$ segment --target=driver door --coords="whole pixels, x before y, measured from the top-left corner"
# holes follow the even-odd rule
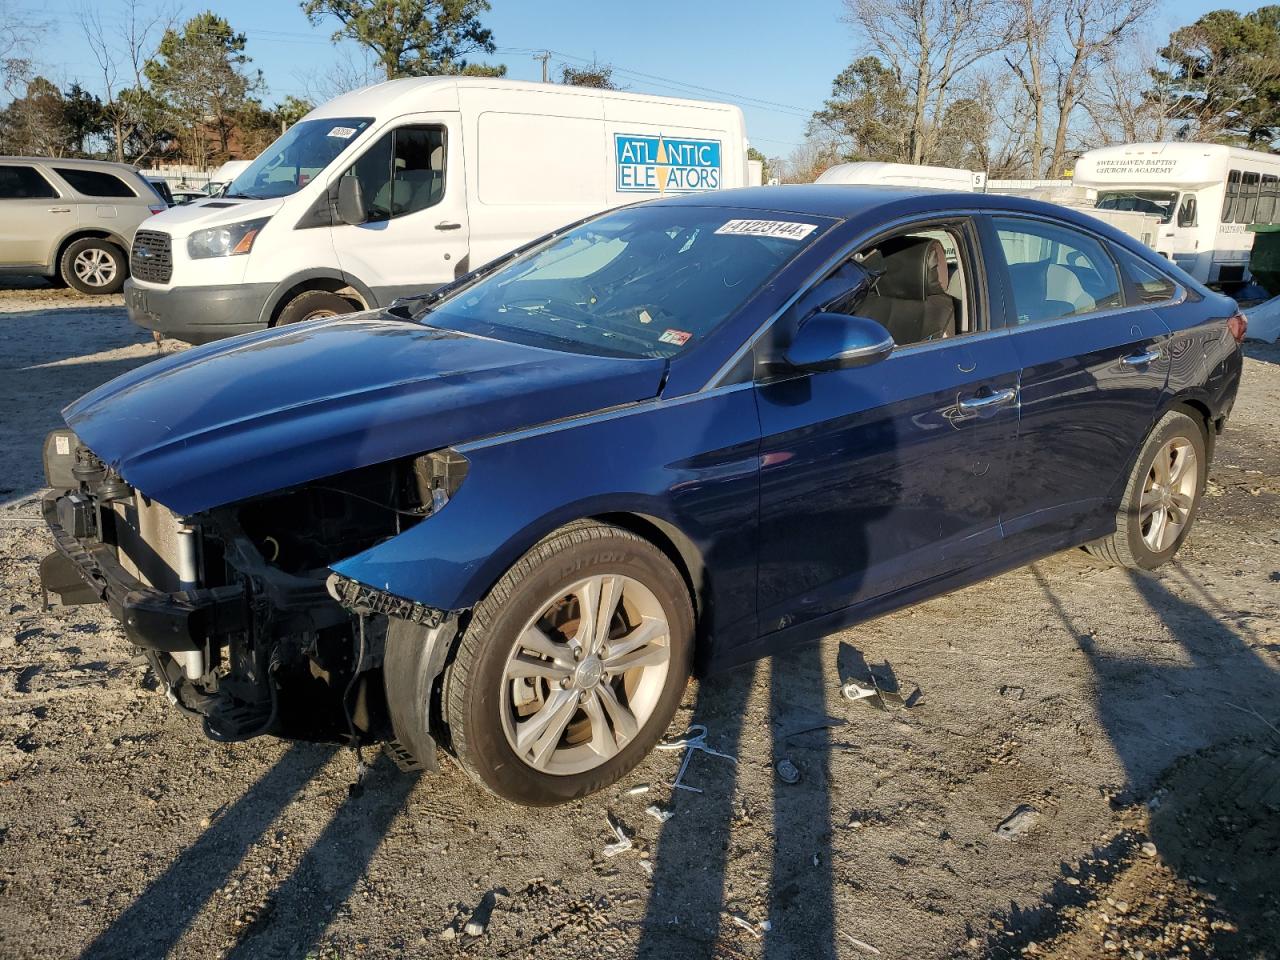
[[[451,281],[466,270],[469,235],[460,120],[457,114],[436,114],[405,118],[375,140],[340,176],[360,179],[367,221],[360,224],[338,224],[332,229],[335,246],[342,272],[372,289],[381,305],[397,297],[424,293]]]

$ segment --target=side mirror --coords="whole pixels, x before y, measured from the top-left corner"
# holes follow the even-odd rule
[[[889,332],[878,322],[867,318],[834,313],[817,313],[805,321],[785,355],[787,362],[794,368],[811,371],[843,369],[865,366],[885,359],[892,353],[895,344]]]
[[[342,176],[338,182],[338,193],[336,205],[336,212],[339,222],[350,225],[357,225],[365,223],[368,218],[361,184],[358,178],[354,176]]]

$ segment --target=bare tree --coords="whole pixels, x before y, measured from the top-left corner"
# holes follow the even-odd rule
[[[101,3],[81,3],[79,18],[87,42],[99,68],[103,86],[103,116],[110,128],[117,162],[125,162],[127,148],[131,140],[139,143],[140,151],[131,159],[140,163],[159,143],[154,135],[139,136],[144,129],[153,135],[155,109],[148,109],[148,98],[144,95],[146,80],[143,72],[145,64],[155,55],[160,37],[174,25],[174,12],[160,8],[147,14],[130,0],[119,0],[119,21],[110,28],[104,27]]]
[[[30,55],[40,36],[46,29],[45,25],[22,14],[11,0],[0,0],[0,89],[16,99],[32,78],[33,62]]]
[[[344,94],[385,80],[383,68],[373,53],[364,47],[353,52],[349,47],[340,47],[340,56],[328,62],[313,73],[296,73],[295,77],[302,86],[307,99],[315,103],[322,103]]]
[[[977,63],[1007,45],[1008,35],[1004,12],[998,0],[845,0],[846,19],[859,35],[861,46],[897,73],[908,94],[907,158],[913,163],[922,163],[930,155],[935,124],[943,115],[953,83]]]
[[[1008,18],[1014,28],[1012,52],[1006,60],[1023,85],[1032,112],[1031,163],[1033,176],[1060,176],[1068,156],[1074,118],[1089,93],[1096,73],[1105,66],[1140,21],[1154,10],[1160,0],[1007,0]],[[1049,121],[1054,125],[1053,144],[1046,162],[1043,155]]]
[[[1112,52],[1095,72],[1091,85],[1081,103],[1091,122],[1087,146],[1165,140],[1172,134],[1175,98],[1165,83],[1153,82],[1150,66],[1158,57],[1156,46],[1149,37],[1134,35]]]

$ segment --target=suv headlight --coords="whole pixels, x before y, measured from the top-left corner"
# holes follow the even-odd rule
[[[188,255],[192,259],[200,259],[241,255],[249,253],[258,234],[268,221],[269,217],[196,231],[189,236],[187,242]]]

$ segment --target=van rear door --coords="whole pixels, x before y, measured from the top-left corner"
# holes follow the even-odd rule
[[[467,269],[469,230],[460,121],[458,113],[437,113],[399,117],[394,126],[370,143],[341,176],[359,179],[367,220],[360,224],[337,224],[332,233],[340,267],[350,279],[371,289],[382,306],[396,297],[424,293],[450,281]]]

